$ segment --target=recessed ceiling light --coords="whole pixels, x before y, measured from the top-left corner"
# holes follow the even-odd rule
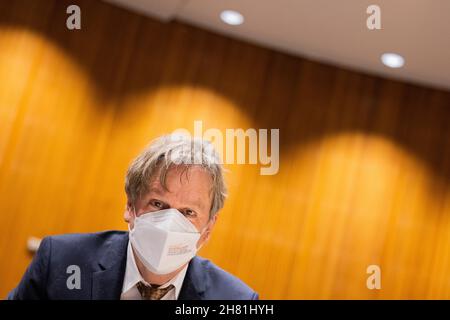
[[[405,62],[404,58],[402,56],[395,53],[385,53],[381,55],[381,60],[383,64],[391,68],[399,68],[403,66]]]
[[[242,14],[236,11],[232,10],[225,10],[220,13],[220,17],[222,21],[230,25],[239,25],[243,23],[244,22],[244,18]]]

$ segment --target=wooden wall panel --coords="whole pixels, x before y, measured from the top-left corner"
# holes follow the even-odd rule
[[[25,246],[28,237],[74,232],[90,232],[111,229],[127,229],[122,217],[125,200],[123,189],[124,174],[129,162],[152,138],[179,128],[193,129],[194,120],[202,120],[204,128],[257,128],[280,128],[280,172],[273,176],[259,176],[259,165],[227,165],[230,194],[211,241],[200,253],[251,284],[264,298],[286,299],[335,298],[379,299],[402,298],[450,298],[450,129],[450,93],[365,75],[297,58],[214,34],[176,22],[165,24],[111,6],[99,1],[0,1],[0,229],[0,295],[4,296],[17,283],[31,258]],[[65,28],[66,7],[74,2],[82,8],[82,30],[70,31]],[[382,290],[368,290],[366,268],[374,263],[382,269]]]

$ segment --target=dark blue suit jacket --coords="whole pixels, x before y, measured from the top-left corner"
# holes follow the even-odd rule
[[[17,287],[9,293],[8,299],[120,299],[126,265],[128,238],[128,232],[112,231],[92,234],[72,234],[47,237],[43,239],[38,251]],[[257,293],[237,278],[219,268],[208,260],[198,257],[194,257],[189,264],[179,297],[180,300],[217,299],[235,300],[242,299],[258,299]],[[67,273],[67,268],[72,264],[80,267],[80,289],[68,289],[67,281],[74,271]]]

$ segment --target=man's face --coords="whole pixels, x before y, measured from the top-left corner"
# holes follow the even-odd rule
[[[212,202],[211,195],[212,179],[209,173],[199,167],[192,166],[188,169],[181,167],[173,167],[168,170],[166,177],[166,181],[167,191],[160,183],[159,178],[153,179],[149,186],[149,190],[146,195],[137,200],[134,207],[137,216],[150,212],[171,208],[175,208],[179,211],[196,227],[199,232],[206,228],[198,242],[197,246],[208,240],[216,219],[216,215],[210,221],[209,216]],[[130,228],[134,228],[134,214],[132,213],[133,207],[128,204],[124,217],[126,222],[130,223]]]

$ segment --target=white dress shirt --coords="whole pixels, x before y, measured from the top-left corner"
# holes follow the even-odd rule
[[[120,298],[122,300],[143,300],[138,290],[136,285],[141,281],[145,284],[150,286],[142,277],[138,269],[132,250],[131,244],[129,241],[127,251],[127,259],[125,275],[123,284],[122,291]],[[160,300],[177,300],[185,277],[188,265],[186,265],[176,276],[166,283],[158,287],[160,288],[164,288],[172,284],[174,288],[167,292]]]

